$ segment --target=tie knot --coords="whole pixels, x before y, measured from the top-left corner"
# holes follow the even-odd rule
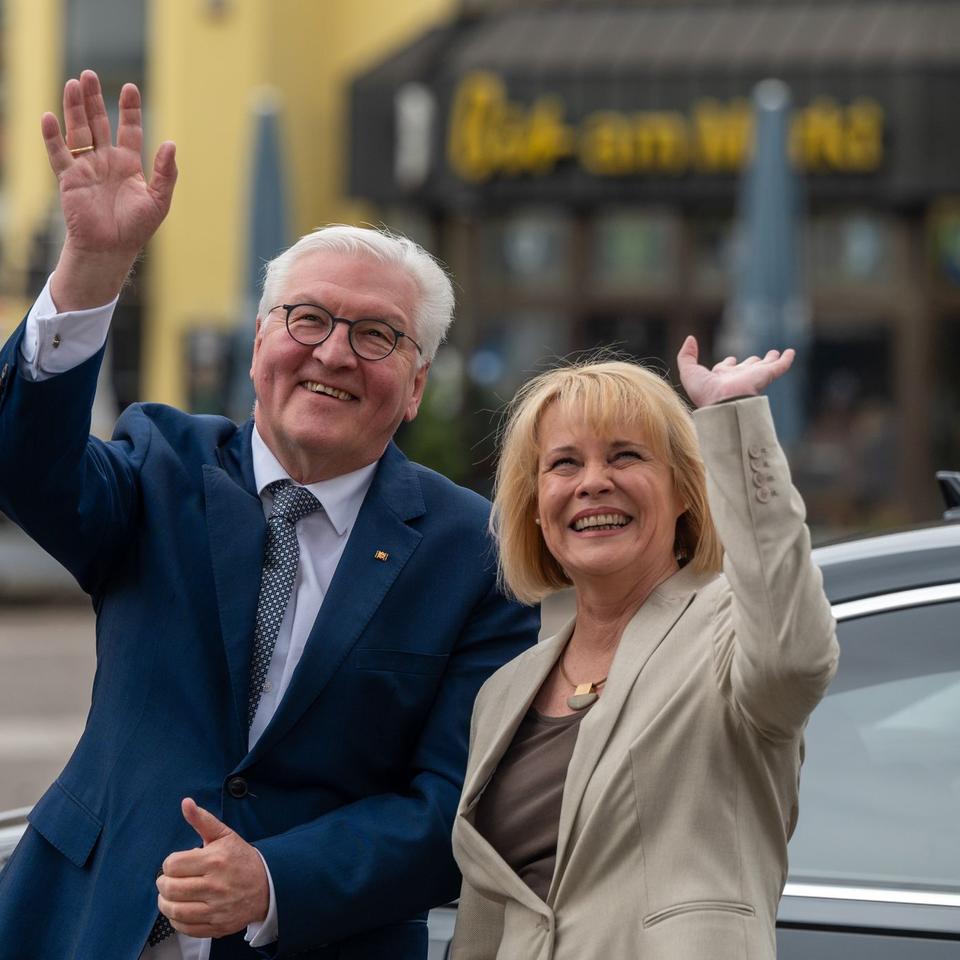
[[[273,516],[279,516],[290,523],[295,524],[301,518],[320,508],[320,503],[312,493],[304,487],[294,485],[289,480],[281,480],[270,484],[267,489],[273,494]]]

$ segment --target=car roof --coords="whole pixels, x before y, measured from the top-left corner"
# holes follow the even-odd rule
[[[960,523],[947,523],[857,539],[818,547],[813,552],[813,558],[823,571],[825,590],[830,601],[834,603],[901,590],[960,581]]]

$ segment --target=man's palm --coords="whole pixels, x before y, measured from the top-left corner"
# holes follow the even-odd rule
[[[60,180],[61,202],[67,233],[78,249],[96,251],[110,250],[139,251],[155,232],[164,218],[168,204],[152,190],[144,178],[139,155],[121,147],[111,147],[84,156]]]

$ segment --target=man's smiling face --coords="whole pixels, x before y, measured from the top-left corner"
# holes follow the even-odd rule
[[[262,438],[293,479],[304,484],[352,472],[378,459],[401,422],[416,417],[429,366],[419,367],[419,355],[409,338],[401,338],[395,351],[383,360],[371,361],[358,358],[349,345],[347,324],[337,324],[327,341],[314,347],[300,345],[287,334],[284,310],[276,309],[258,321],[250,374],[256,393],[255,423]],[[383,320],[417,340],[413,322],[420,294],[415,280],[404,268],[367,257],[317,250],[297,260],[281,290],[280,303],[309,303],[320,305],[335,316],[353,320],[371,318]]]

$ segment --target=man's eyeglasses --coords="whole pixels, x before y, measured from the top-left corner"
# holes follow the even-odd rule
[[[376,319],[350,320],[334,316],[327,309],[315,304],[282,304],[270,310],[283,309],[286,315],[286,328],[291,338],[302,345],[315,346],[327,341],[338,322],[348,326],[348,339],[353,352],[360,358],[373,361],[385,359],[395,350],[401,338],[407,338],[422,356],[422,348],[409,335],[395,328],[385,321]]]

